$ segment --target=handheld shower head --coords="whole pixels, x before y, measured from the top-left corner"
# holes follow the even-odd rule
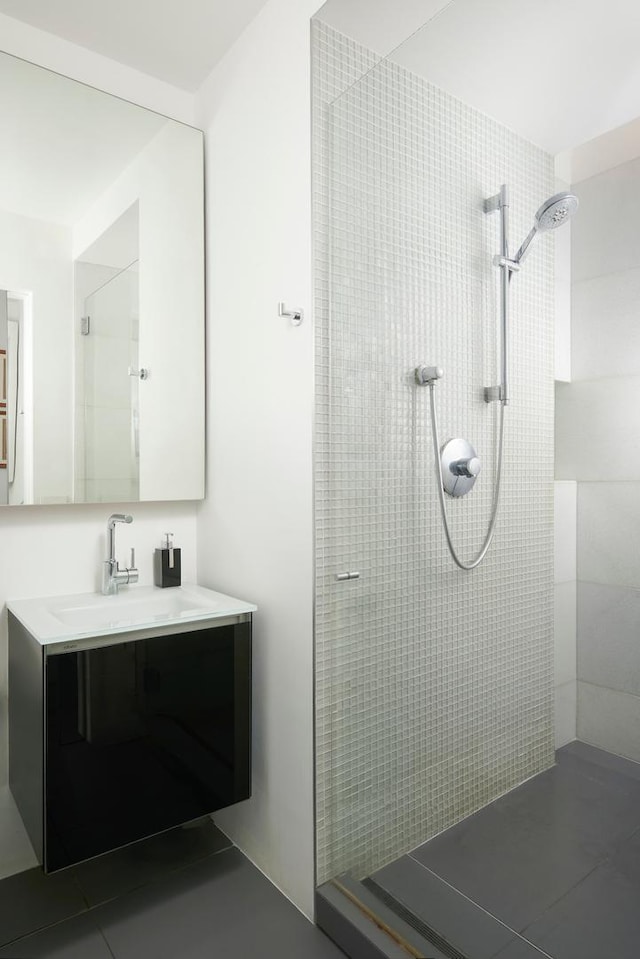
[[[579,202],[577,197],[569,192],[561,192],[546,200],[536,213],[534,226],[524,241],[514,258],[515,262],[519,264],[525,259],[532,241],[538,232],[546,232],[560,227],[574,215],[578,208]]]
[[[542,205],[536,213],[535,218],[536,224],[538,231],[542,232],[555,229],[562,225],[577,211],[579,203],[578,198],[574,195],[568,192],[562,192],[551,197]]]

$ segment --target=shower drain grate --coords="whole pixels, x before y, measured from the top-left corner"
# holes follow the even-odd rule
[[[448,959],[470,959],[453,946],[431,927],[412,912],[372,879],[367,878],[361,881],[361,885],[365,888],[400,918],[440,951]]]

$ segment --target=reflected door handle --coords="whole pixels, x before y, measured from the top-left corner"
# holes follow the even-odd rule
[[[147,380],[150,374],[150,370],[142,367],[138,370],[136,370],[129,366],[128,371],[128,375],[132,377],[137,377],[141,380]]]

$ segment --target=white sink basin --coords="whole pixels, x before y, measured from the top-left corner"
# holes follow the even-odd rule
[[[209,604],[203,604],[181,593],[177,595],[168,594],[163,590],[162,595],[149,599],[109,597],[101,601],[90,601],[79,605],[61,606],[51,605],[49,612],[64,625],[92,629],[118,626],[123,624],[156,622],[178,617],[182,618],[202,615],[216,611],[220,606],[220,601],[213,601]]]
[[[196,585],[165,589],[135,586],[123,589],[118,595],[82,594],[70,596],[11,601],[7,603],[9,609],[38,641],[44,645],[68,639],[77,639],[161,625],[181,624],[186,622],[219,618],[254,612],[257,606]]]

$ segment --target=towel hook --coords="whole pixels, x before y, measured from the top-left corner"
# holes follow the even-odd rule
[[[304,311],[301,309],[287,310],[284,302],[280,302],[278,305],[278,316],[290,318],[293,326],[299,326],[303,321],[304,315]]]

